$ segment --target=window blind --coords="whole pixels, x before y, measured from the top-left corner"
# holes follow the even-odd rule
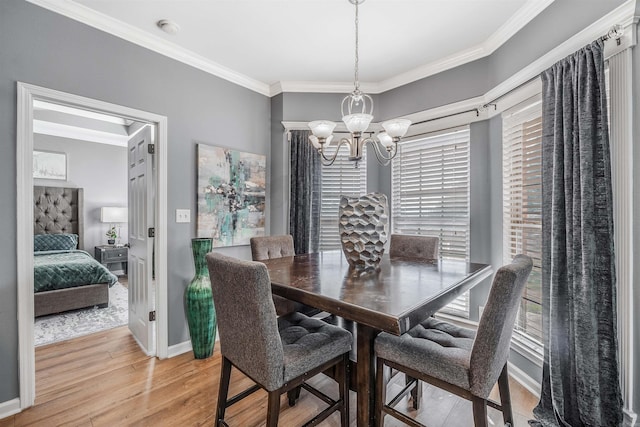
[[[445,258],[469,259],[469,147],[470,135],[469,126],[465,126],[431,134],[425,137],[401,143],[398,147],[398,153],[392,162],[392,228],[394,233],[437,236],[440,238],[440,257]],[[469,317],[469,305],[468,292],[442,310],[442,311],[465,317]]]
[[[340,238],[338,228],[338,216],[340,195],[357,195],[366,194],[366,182],[367,178],[366,161],[366,147],[363,153],[363,159],[356,168],[353,161],[348,160],[349,148],[343,145],[333,166],[321,166],[321,180],[320,215],[319,250],[341,249]],[[328,156],[334,152],[327,152]]]
[[[541,97],[538,95],[502,113],[503,121],[503,246],[504,262],[509,264],[516,254],[526,254],[533,259],[533,269],[529,277],[521,302],[515,329],[515,338],[533,347],[541,346],[542,338],[541,252],[542,244],[542,126]]]

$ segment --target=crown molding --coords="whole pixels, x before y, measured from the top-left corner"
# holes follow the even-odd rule
[[[486,40],[473,47],[455,53],[447,57],[434,61],[380,82],[374,83],[362,84],[364,90],[370,94],[379,94],[422,79],[490,55],[501,46],[551,4],[555,0],[529,0],[504,24]],[[352,85],[347,89],[339,89],[341,84],[335,84],[304,82],[278,82],[277,87],[278,91],[274,92],[275,88],[272,84],[272,96],[281,92],[349,92]]]
[[[283,92],[294,93],[349,93],[353,91],[354,87],[354,82],[317,82],[295,81],[281,81],[271,85],[271,97]],[[375,83],[360,83],[360,89],[366,93],[371,94],[376,94],[381,92],[379,89],[379,85]]]
[[[71,0],[26,0],[31,3],[118,37],[211,74],[248,89],[270,97],[285,92],[328,93],[343,93],[352,91],[353,84],[349,82],[314,82],[292,81],[278,82],[270,85],[244,75],[179,46],[159,36],[152,35],[133,26],[96,11]],[[555,0],[529,0],[516,14],[485,41],[473,47],[380,82],[362,83],[362,89],[367,93],[378,94],[430,76],[489,55],[505,42]]]
[[[267,96],[271,96],[269,85],[232,70],[191,51],[185,49],[158,36],[154,36],[133,26],[96,11],[78,3],[68,0],[26,0],[31,3],[72,19],[148,49],[211,74],[238,85]]]
[[[597,21],[593,23],[564,42],[556,47],[489,91],[485,95],[485,99],[489,102],[501,97],[510,91],[525,83],[533,77],[541,73],[556,62],[580,49],[594,40],[606,34],[615,24],[621,24],[625,29],[624,41],[632,39],[632,35],[635,29],[630,27],[634,24],[635,0],[627,0],[627,1]]]
[[[117,135],[112,133],[63,124],[34,119],[33,122],[33,134],[41,134],[65,138],[104,144],[122,147],[126,147],[130,136],[128,135]]]
[[[529,0],[507,21],[485,41],[482,44],[485,51],[490,55],[512,37],[550,5],[552,4],[554,0]]]

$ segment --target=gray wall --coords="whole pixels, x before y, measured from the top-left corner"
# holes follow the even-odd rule
[[[0,216],[3,220],[0,229],[5,243],[0,250],[0,335],[0,403],[18,397],[18,346],[16,312],[16,161],[16,82],[20,81],[168,116],[168,262],[169,346],[188,340],[183,301],[183,292],[194,273],[189,239],[195,236],[195,224],[175,224],[175,208],[190,208],[195,220],[196,200],[196,141],[214,145],[227,146],[264,155],[269,154],[270,132],[270,100],[266,97],[82,24],[21,0],[2,0],[0,6],[0,136],[0,183]],[[249,258],[250,250],[244,246],[219,250],[232,255]]]
[[[34,185],[44,185],[60,187],[78,187],[84,189],[84,250],[94,255],[94,246],[107,244],[107,238],[105,234],[110,224],[100,223],[100,207],[107,206],[127,207],[128,202],[127,183],[127,148],[123,147],[39,134],[34,134],[34,149],[39,149],[66,153],[68,169],[67,181],[34,179]],[[121,234],[120,240],[123,244],[128,242],[127,224],[120,224]]]

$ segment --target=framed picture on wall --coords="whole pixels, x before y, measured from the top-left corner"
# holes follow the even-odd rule
[[[67,180],[67,158],[66,153],[33,150],[33,178],[59,180]]]
[[[198,170],[197,191],[197,237],[213,238],[213,247],[247,245],[251,237],[265,235],[266,181],[266,156],[220,147],[198,144],[197,149]]]

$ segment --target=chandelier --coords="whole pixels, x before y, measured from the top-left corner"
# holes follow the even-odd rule
[[[360,90],[359,73],[358,5],[366,0],[348,0],[355,5],[355,57],[354,90],[343,99],[341,105],[342,120],[351,134],[351,138],[341,138],[337,145],[334,153],[330,155],[325,154],[325,147],[329,145],[333,139],[333,133],[336,123],[328,120],[319,120],[308,123],[312,133],[309,137],[309,141],[321,156],[322,165],[331,166],[335,161],[342,145],[349,145],[349,160],[355,162],[355,166],[358,167],[358,162],[362,160],[364,146],[368,144],[374,148],[374,152],[379,163],[386,166],[397,155],[397,144],[406,133],[412,121],[405,119],[394,119],[380,123],[384,130],[376,135],[363,138],[364,133],[373,119],[373,98]]]

